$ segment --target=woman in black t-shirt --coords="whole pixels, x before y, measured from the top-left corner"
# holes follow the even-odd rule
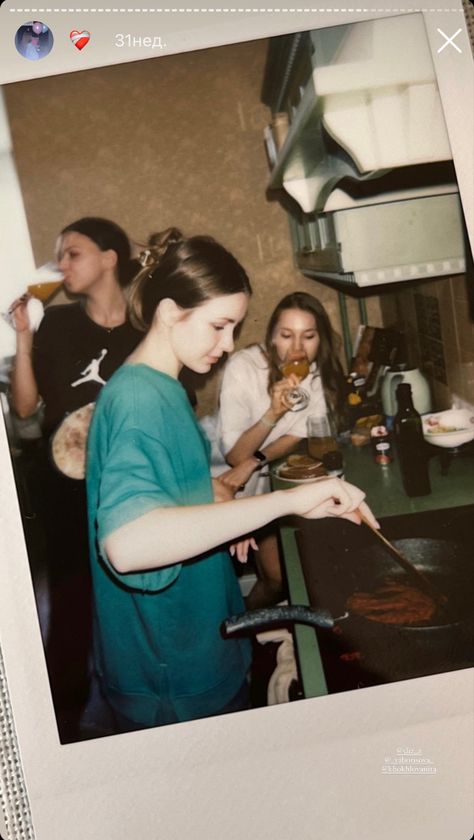
[[[26,308],[27,298],[22,298],[11,307],[17,333],[17,351],[11,382],[12,404],[19,416],[26,417],[34,413],[41,397],[45,412],[44,431],[50,435],[66,414],[94,400],[103,384],[136,346],[142,335],[128,321],[124,288],[140,266],[131,259],[130,242],[123,230],[112,221],[96,218],[84,218],[64,228],[57,242],[57,259],[66,292],[79,297],[77,303],[48,308],[37,333],[30,329]]]
[[[49,586],[50,604],[49,626],[46,643],[46,657],[61,740],[76,740],[81,711],[87,698],[91,615],[85,483],[62,476],[50,460],[50,436],[68,413],[95,401],[102,386],[133,350],[143,336],[128,320],[125,287],[140,266],[131,259],[130,243],[124,231],[112,221],[99,218],[83,218],[63,229],[57,242],[57,259],[65,290],[79,299],[74,303],[47,308],[37,333],[31,331],[26,309],[27,297],[19,299],[11,308],[17,334],[17,351],[11,379],[11,396],[13,407],[21,418],[34,414],[41,402],[44,407],[43,438],[34,459],[31,490],[35,509],[42,526],[45,563]]]

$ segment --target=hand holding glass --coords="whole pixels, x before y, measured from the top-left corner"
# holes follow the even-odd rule
[[[294,351],[289,353],[284,361],[280,366],[281,374],[286,378],[293,374],[302,380],[308,376],[310,368],[310,363],[304,351]],[[290,387],[285,393],[285,399],[289,407],[289,410],[294,412],[306,408],[309,403],[310,397],[307,391],[299,385],[295,387]]]
[[[7,311],[1,313],[5,321],[16,330],[15,319],[12,314],[21,306],[26,307],[27,303],[30,298],[35,298],[43,303],[47,301],[58,291],[62,284],[62,277],[54,277],[53,271],[49,273],[52,275],[50,279],[40,280],[27,286],[26,292],[14,302]],[[43,275],[47,275],[47,271],[43,271]],[[43,269],[47,269],[46,265]],[[58,274],[56,268],[55,273]]]

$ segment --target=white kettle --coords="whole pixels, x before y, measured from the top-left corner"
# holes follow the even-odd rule
[[[382,404],[384,413],[387,417],[392,417],[397,413],[398,407],[396,396],[396,389],[400,384],[405,383],[410,384],[412,391],[413,403],[415,408],[419,414],[424,414],[432,410],[432,405],[430,389],[428,381],[421,371],[417,368],[408,368],[405,364],[400,364],[389,369],[386,373],[383,380],[381,391]]]

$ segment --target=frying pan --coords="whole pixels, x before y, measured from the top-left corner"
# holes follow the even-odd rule
[[[386,624],[348,613],[346,599],[356,591],[373,591],[388,577],[410,584],[410,580],[394,564],[389,554],[377,545],[367,545],[354,551],[342,550],[327,562],[318,562],[318,552],[313,543],[299,542],[305,580],[311,607],[293,606],[269,608],[233,616],[223,623],[222,632],[227,636],[240,632],[256,632],[265,626],[289,623],[305,623],[324,631],[317,634],[324,641],[324,633],[337,631],[338,652],[359,651],[370,669],[385,679],[398,679],[433,671],[441,664],[444,671],[460,662],[465,663],[473,659],[474,637],[474,580],[472,559],[464,545],[450,541],[417,538],[395,541],[395,545],[436,587],[448,599],[449,615],[440,610],[431,623],[420,625]]]

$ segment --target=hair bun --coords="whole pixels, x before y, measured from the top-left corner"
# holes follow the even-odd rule
[[[142,267],[147,267],[154,266],[159,263],[170,246],[182,241],[184,237],[180,230],[174,227],[170,227],[161,232],[154,233],[149,237],[147,246],[140,252],[138,259]]]

